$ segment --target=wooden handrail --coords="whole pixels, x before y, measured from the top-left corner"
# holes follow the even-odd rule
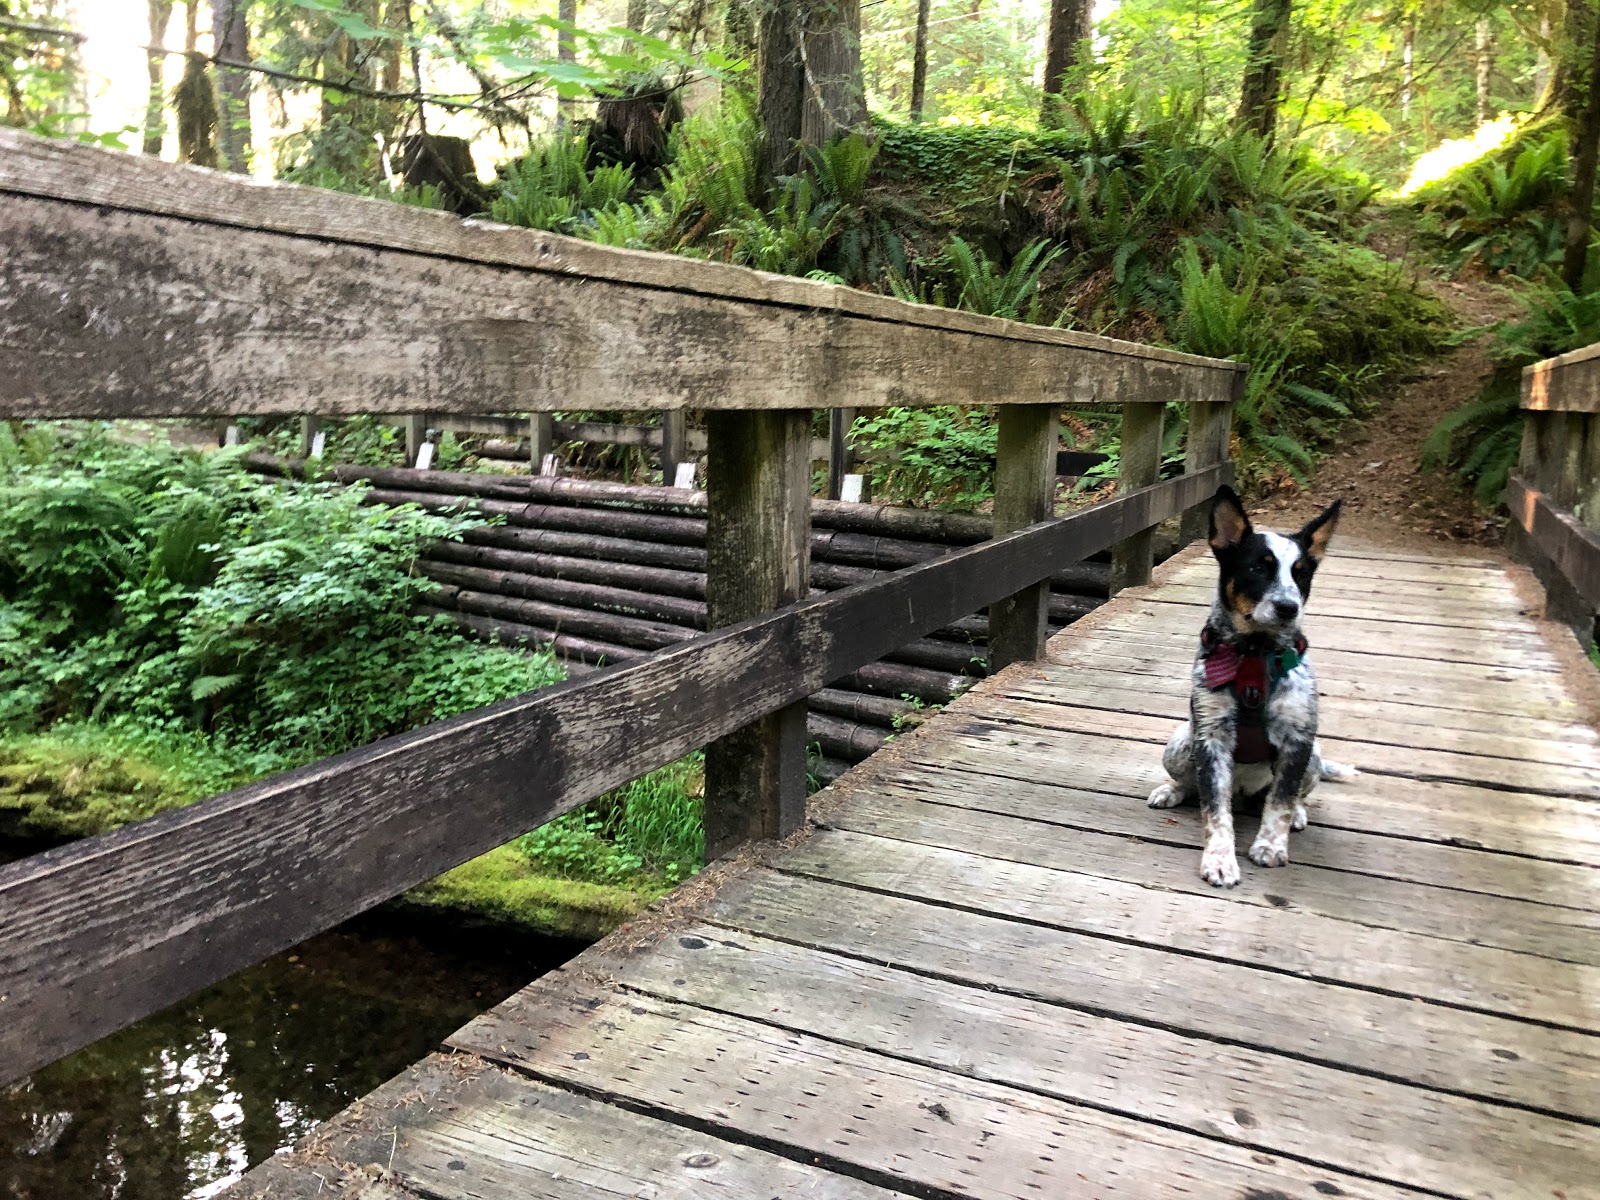
[[[912,567],[886,578],[792,605],[630,664],[460,716],[96,837],[0,867],[0,1083],[12,1080],[265,958],[767,714],[777,711],[901,645],[1191,507],[1232,475],[1220,464]]]
[[[1517,474],[1508,481],[1506,503],[1513,519],[1506,534],[1511,552],[1531,565],[1546,589],[1548,613],[1569,623],[1582,643],[1593,645],[1600,598],[1600,343],[1528,366],[1522,375],[1523,441]]]
[[[0,418],[389,413],[586,410],[789,410],[884,405],[1214,402],[1233,398],[1243,366],[1113,339],[901,302],[851,289],[673,256],[623,250],[542,232],[502,227],[386,202],[184,167],[0,128],[0,355]]]

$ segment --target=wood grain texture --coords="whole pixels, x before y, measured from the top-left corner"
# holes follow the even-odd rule
[[[1222,399],[1232,393],[1240,365],[877,297],[861,292],[671,256],[625,251],[543,233],[463,222],[449,215],[311,189],[274,185],[52,142],[0,130],[0,347],[10,368],[0,379],[0,418],[452,411],[627,409],[820,408],[836,403],[841,385],[863,405],[1088,403]]]
[[[814,692],[929,632],[1111,544],[1126,532],[1182,510],[1211,479],[1185,477],[815,600],[810,600],[610,670],[426,727],[81,843],[0,867],[0,1079],[12,1079],[440,873],[619,785]]]
[[[1051,515],[1054,505],[1055,481],[1053,460],[1058,440],[1058,415],[1050,405],[1003,408],[998,418],[994,508],[994,529],[1002,533],[1024,528]],[[1015,662],[1040,658],[1047,639],[1049,585],[1045,581],[999,601],[990,608],[989,662],[993,670]]]
[[[1507,504],[1513,518],[1571,587],[1592,608],[1600,608],[1600,532],[1587,527],[1570,512],[1554,504],[1549,497],[1529,487],[1520,478],[1512,477],[1507,484]]]
[[[1522,408],[1535,411],[1600,412],[1600,346],[1592,345],[1529,365],[1523,369],[1521,381]]]
[[[1120,439],[1118,490],[1128,490],[1148,486],[1160,478],[1162,436],[1164,409],[1159,407],[1130,407],[1123,410]],[[1113,597],[1124,588],[1149,583],[1153,561],[1153,532],[1146,529],[1113,546],[1110,590]]]

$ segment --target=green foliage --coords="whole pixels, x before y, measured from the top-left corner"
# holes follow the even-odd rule
[[[703,756],[696,754],[645,776],[525,835],[516,845],[525,855],[561,877],[599,883],[621,883],[643,874],[657,874],[673,884],[697,872],[704,855],[703,804]]]
[[[622,164],[588,167],[588,139],[558,134],[534,144],[527,153],[501,170],[500,195],[491,202],[493,219],[512,225],[570,233],[595,222],[598,213],[613,211],[624,204],[633,187],[632,169]]]
[[[301,762],[542,686],[562,676],[552,660],[470,642],[410,610],[435,585],[410,573],[411,563],[426,543],[458,536],[470,520],[362,503],[362,491],[331,484],[269,482],[241,469],[238,450],[202,454],[158,443],[133,447],[95,432],[57,448],[46,461],[27,462],[15,437],[0,447],[0,715],[0,726],[36,728],[65,720],[112,720],[178,735],[196,731]]]
[[[1568,160],[1566,131],[1545,125],[1526,131],[1509,147],[1463,167],[1419,191],[1416,198],[1423,210],[1441,221],[1438,236],[1451,261],[1458,267],[1476,261],[1491,271],[1528,279],[1535,278],[1544,266],[1561,262],[1566,224],[1558,203],[1564,194]]]
[[[857,419],[851,434],[851,443],[892,455],[886,470],[875,482],[884,496],[908,503],[970,511],[992,495],[997,432],[996,416],[990,409],[947,407],[913,408],[894,407]]]
[[[956,307],[980,314],[1036,323],[1040,310],[1039,281],[1043,273],[1064,251],[1059,247],[1052,248],[1043,240],[1033,241],[1015,256],[1009,268],[1002,272],[993,261],[977,254],[960,236],[952,237],[946,253],[956,279]]]

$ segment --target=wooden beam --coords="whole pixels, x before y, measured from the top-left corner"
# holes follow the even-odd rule
[[[1600,532],[1586,527],[1575,515],[1553,504],[1549,497],[1514,476],[1508,481],[1507,504],[1514,522],[1531,540],[1534,546],[1546,557],[1589,608],[1589,619],[1592,628],[1594,610],[1600,609]]]
[[[1158,405],[1131,405],[1123,407],[1118,482],[1119,491],[1137,489],[1156,483],[1160,474],[1164,406]],[[1126,587],[1149,583],[1153,562],[1153,539],[1151,530],[1142,530],[1112,548],[1111,596]]]
[[[1521,381],[1522,407],[1529,410],[1600,413],[1600,343],[1542,361],[1524,368]]]
[[[996,536],[1027,527],[1052,515],[1055,484],[1054,466],[1058,435],[1058,415],[1054,406],[1038,405],[1000,409],[998,417],[996,470],[993,529]],[[994,672],[1013,662],[1035,660],[1042,655],[1046,639],[1049,596],[1049,579],[1042,579],[990,606],[989,665]]]
[[[530,470],[532,475],[539,475],[545,457],[554,451],[555,439],[555,423],[549,413],[534,413],[528,419],[527,429]]]
[[[748,723],[752,715],[776,712],[919,637],[1190,506],[1217,487],[1221,468],[1172,481],[721,630],[642,660],[459,716],[97,837],[0,867],[0,1083],[9,1082],[305,939]]]
[[[617,410],[750,408],[831,408],[845,380],[855,403],[870,405],[1117,403],[1153,396],[1179,400],[1225,399],[1241,366],[1112,339],[1015,323],[692,259],[622,250],[541,232],[505,228],[387,202],[254,180],[0,130],[0,414],[0,418],[114,417],[249,413],[468,412],[584,410],[602,395]]]
[[[1189,418],[1185,451],[1185,471],[1190,473],[1229,461],[1230,455],[1232,403],[1197,402],[1189,405]],[[1208,501],[1195,506],[1183,514],[1180,527],[1180,544],[1185,545],[1208,536],[1209,505]]]
[[[847,407],[829,409],[828,470],[827,499],[831,501],[841,501],[844,477],[852,471],[854,459],[848,438],[856,417],[856,409]]]
[[[707,415],[708,434],[706,556],[708,621],[712,630],[737,623],[803,599],[808,592],[810,537],[810,411],[716,412]],[[711,744],[706,749],[704,815],[707,860],[716,859],[747,841],[785,837],[799,828],[804,818],[806,791],[806,715],[803,700],[764,715]]]
[[[676,476],[678,465],[689,460],[687,420],[686,414],[682,410],[662,413],[660,461],[663,486],[671,486]]]

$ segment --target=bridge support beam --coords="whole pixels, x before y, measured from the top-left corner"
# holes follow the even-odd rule
[[[1159,482],[1164,406],[1160,403],[1138,403],[1123,405],[1118,482],[1118,494],[1124,494]],[[1126,538],[1112,547],[1112,565],[1109,588],[1112,596],[1127,587],[1146,584],[1150,581],[1153,562],[1153,530],[1145,529]]]
[[[993,534],[997,536],[1027,527],[1053,514],[1058,413],[1052,405],[1017,405],[999,409]],[[1013,662],[1035,660],[1042,656],[1047,635],[1049,584],[1048,578],[989,607],[988,667],[993,672]]]
[[[1194,402],[1189,405],[1189,420],[1185,453],[1185,473],[1190,474],[1228,461],[1230,452],[1232,405],[1226,402]],[[1183,513],[1180,528],[1180,545],[1185,545],[1208,536],[1210,498]]]
[[[804,410],[708,412],[707,604],[710,627],[715,629],[769,612],[806,596],[809,574],[810,504],[810,411]],[[707,861],[716,859],[748,840],[780,838],[799,829],[804,819],[806,795],[806,704],[801,700],[713,742],[706,750],[705,819]],[[807,649],[796,645],[792,650],[798,661]]]

